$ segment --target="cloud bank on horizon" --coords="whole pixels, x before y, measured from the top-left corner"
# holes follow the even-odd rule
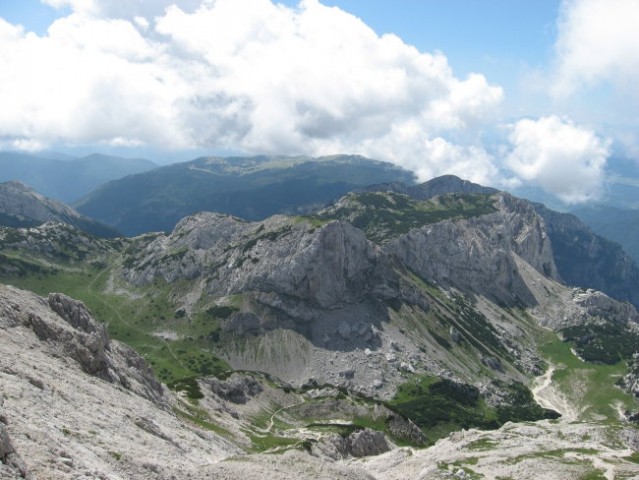
[[[392,162],[415,171],[421,180],[449,172],[480,183],[498,185],[534,184],[572,204],[596,197],[603,181],[611,140],[568,118],[551,114],[506,123],[499,115],[506,92],[479,73],[457,79],[444,54],[421,52],[395,35],[378,35],[357,17],[314,0],[302,0],[295,9],[266,0],[159,0],[155,2],[103,0],[43,0],[55,8],[70,7],[70,13],[56,20],[42,37],[0,19],[0,147],[33,150],[62,145],[150,146],[169,149],[211,148],[256,153],[324,155],[338,153],[355,153]],[[639,6],[635,0],[565,0],[558,23],[557,60],[553,73],[554,96],[571,96],[601,81],[625,88],[639,80],[636,28]],[[487,148],[482,140],[501,128],[509,132],[497,148]],[[624,18],[620,33],[617,19]]]

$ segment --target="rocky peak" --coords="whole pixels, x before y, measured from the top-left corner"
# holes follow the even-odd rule
[[[453,193],[468,194],[482,194],[491,195],[498,192],[496,189],[479,185],[452,175],[443,175],[417,185],[408,185],[396,182],[373,186],[368,188],[367,191],[390,191],[405,194],[416,200],[427,200],[436,196]]]
[[[409,194],[417,199],[427,199],[436,196],[450,193],[473,194],[485,194],[489,195],[499,192],[496,189],[476,184],[453,175],[444,175],[432,179],[419,185],[413,186],[409,189]]]

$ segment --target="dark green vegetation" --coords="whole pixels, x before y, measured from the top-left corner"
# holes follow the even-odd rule
[[[170,231],[182,217],[200,211],[212,211],[226,213],[250,220],[263,219],[273,214],[298,212],[304,207],[323,205],[357,187],[393,181],[413,183],[413,174],[387,163],[373,161],[354,156],[337,156],[314,159],[303,157],[203,158],[189,162],[167,166],[112,182],[91,193],[75,205],[79,211],[116,228],[128,236],[151,231]]]
[[[600,324],[589,324],[570,327],[562,330],[561,332],[565,340],[571,343],[580,357],[589,362],[603,363],[613,365],[622,360],[629,360],[639,349],[639,335],[635,332],[631,331],[623,325],[608,322]]]
[[[493,429],[498,428],[508,421],[531,421],[559,417],[556,412],[544,409],[535,402],[529,389],[519,382],[508,383],[498,382],[498,388],[505,392],[503,405],[492,407],[488,405],[474,386],[434,377],[422,377],[400,386],[395,396],[389,403],[390,407],[408,418],[425,431],[430,443],[446,436],[453,431],[470,428]]]
[[[0,253],[0,276],[4,277],[8,279],[24,278],[28,276],[37,276],[41,279],[43,275],[48,275],[52,273],[57,273],[57,270],[41,266],[41,265],[24,260],[20,258]]]
[[[495,212],[494,199],[488,194],[452,194],[444,195],[427,200],[416,200],[406,195],[391,192],[350,193],[336,205],[322,212],[313,218],[325,221],[334,219],[347,221],[356,227],[364,231],[369,239],[377,243],[382,243],[406,233],[413,229],[444,220],[466,219]]]
[[[58,158],[11,152],[0,152],[0,182],[19,180],[29,185],[43,195],[66,202],[73,202],[97,187],[109,181],[132,174],[147,171],[157,166],[149,160],[139,159],[130,159],[98,154],[95,154],[80,158],[72,157]]]

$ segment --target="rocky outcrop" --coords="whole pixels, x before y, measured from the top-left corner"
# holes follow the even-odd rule
[[[250,291],[268,292],[299,299],[322,308],[336,308],[359,300],[372,291],[383,298],[400,297],[396,258],[423,277],[447,287],[456,287],[468,293],[478,293],[508,304],[530,304],[534,301],[518,275],[512,254],[518,255],[547,277],[558,278],[549,239],[546,234],[544,221],[528,203],[506,194],[498,194],[496,198],[497,212],[463,220],[447,220],[416,229],[391,241],[381,249],[366,239],[361,231],[345,222],[333,221],[316,227],[304,222],[296,222],[284,217],[273,217],[261,223],[248,223],[232,217],[209,213],[201,213],[182,220],[170,236],[161,236],[133,253],[122,273],[125,279],[136,286],[146,284],[159,276],[169,282],[179,279],[207,278],[206,293],[217,297]]]
[[[367,429],[363,429],[352,432],[346,436],[336,435],[332,435],[313,445],[311,451],[314,455],[335,460],[345,459],[349,457],[354,457],[358,458],[377,455],[384,453],[391,450],[392,446],[387,440],[383,433]]]
[[[53,295],[48,299],[11,287],[0,285],[0,478],[5,480],[31,476],[35,479],[120,478],[141,479],[212,478],[208,465],[240,451],[237,447],[213,433],[181,421],[169,406],[177,400],[169,393],[160,398],[159,383],[152,378],[144,360],[119,342],[105,339],[102,327],[95,322],[82,304],[64,296]],[[38,328],[34,331],[34,319]]]
[[[498,207],[504,224],[508,226],[512,249],[515,253],[545,277],[559,281],[560,277],[554,259],[554,252],[544,219],[538,214],[531,203],[506,193],[496,195]]]
[[[580,289],[572,289],[572,296],[574,304],[581,309],[581,315],[584,320],[587,318],[597,318],[601,320],[610,321],[622,324],[630,323],[639,323],[639,314],[633,306],[626,302],[620,302],[610,297],[602,292],[591,289],[586,290]]]
[[[260,394],[263,389],[261,384],[252,377],[235,374],[225,380],[223,380],[212,377],[208,377],[205,381],[210,387],[212,392],[224,400],[236,404],[246,404],[252,398]]]
[[[410,420],[403,416],[393,412],[388,415],[386,420],[390,434],[395,438],[404,440],[417,445],[423,445],[426,443],[427,439],[422,430]]]
[[[476,293],[506,304],[530,304],[534,301],[522,279],[518,274],[516,265],[512,255],[512,233],[507,225],[503,223],[501,214],[492,214],[464,221],[444,221],[415,230],[397,239],[392,240],[385,246],[385,250],[399,259],[419,275],[446,288],[454,287],[471,294]]]
[[[625,389],[630,393],[637,398],[639,398],[639,353],[636,353],[633,357],[631,361],[628,362],[628,373],[623,377],[622,384]]]
[[[375,249],[366,239],[362,232],[343,222],[334,222],[315,228],[304,222],[295,222],[284,217],[273,217],[263,222],[250,224],[232,217],[209,213],[201,213],[181,221],[170,236],[161,236],[139,251],[128,263],[132,266],[123,270],[124,279],[135,285],[145,285],[160,276],[170,283],[179,278],[208,278],[206,292],[211,295],[220,296],[251,291],[270,292],[294,297],[324,308],[335,308],[360,298],[374,267]]]
[[[0,286],[0,312],[2,312],[2,326],[9,327],[23,326],[32,330],[50,354],[60,358],[67,358],[75,360],[85,372],[121,386],[159,404],[164,405],[162,385],[154,376],[145,361],[129,347],[109,340],[105,327],[94,320],[90,313],[83,303],[59,293],[51,293],[46,301],[34,295],[8,287]],[[23,305],[40,304],[43,308],[37,309],[27,308]]]
[[[477,293],[504,304],[533,306],[536,302],[527,286],[519,274],[515,259],[516,254],[546,277],[558,278],[553,259],[553,250],[545,229],[544,221],[526,201],[517,199],[508,194],[501,193],[495,196],[498,212],[464,220],[448,220],[425,226],[391,241],[385,246],[385,250],[395,256],[421,276],[446,287],[455,287],[467,293]]]

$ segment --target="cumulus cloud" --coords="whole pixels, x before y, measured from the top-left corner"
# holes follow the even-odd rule
[[[553,116],[533,120],[527,119],[521,120],[513,126],[510,138],[513,148],[506,160],[507,166],[521,179],[541,187],[546,191],[555,195],[567,203],[578,203],[597,198],[600,193],[604,178],[604,171],[610,147],[610,141],[600,138],[590,129],[576,125],[572,121]]]
[[[44,3],[56,8],[69,8],[76,12],[86,15],[114,18],[125,18],[132,19],[136,18],[151,19],[156,16],[162,15],[166,9],[178,2],[183,10],[194,11],[202,2],[202,0],[165,0],[53,0],[40,0]]]
[[[558,66],[555,88],[555,94],[567,95],[582,87],[587,87],[603,82],[609,82],[618,87],[634,89],[639,82],[639,17],[639,3],[635,0],[564,0],[558,25],[558,38],[556,44]]]
[[[137,1],[105,0],[45,0],[51,6],[71,8],[71,13],[52,24],[44,37],[26,32],[0,19],[0,141],[7,145],[102,144],[145,145],[162,148],[206,148],[265,153],[311,154],[355,152],[389,160],[420,172],[422,178],[439,173],[457,173],[475,180],[487,180],[496,173],[494,159],[479,146],[472,146],[478,129],[492,119],[503,98],[502,88],[490,84],[481,73],[457,79],[443,54],[421,52],[393,35],[379,36],[361,20],[337,8],[324,6],[317,0],[304,0],[294,9],[266,0]]]

